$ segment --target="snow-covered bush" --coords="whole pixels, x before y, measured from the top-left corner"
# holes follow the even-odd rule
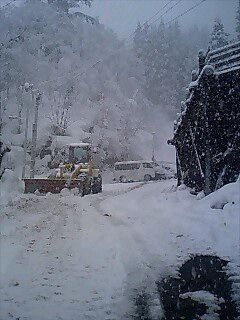
[[[2,205],[11,204],[13,200],[18,194],[23,192],[24,188],[24,185],[20,178],[17,176],[15,172],[9,169],[5,169],[0,181],[0,205]]]

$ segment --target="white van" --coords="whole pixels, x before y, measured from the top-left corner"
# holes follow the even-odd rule
[[[118,182],[139,181],[147,181],[154,180],[155,178],[155,171],[153,163],[148,161],[125,161],[123,162],[119,162],[115,163],[114,168],[114,181]]]

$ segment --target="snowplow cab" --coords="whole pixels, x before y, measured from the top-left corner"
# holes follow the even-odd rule
[[[85,163],[90,163],[91,157],[91,148],[89,143],[73,143],[69,145],[69,162],[72,163],[77,164],[82,163],[87,164]]]

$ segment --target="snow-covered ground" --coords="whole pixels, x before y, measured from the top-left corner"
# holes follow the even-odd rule
[[[116,184],[104,185],[103,193],[82,198],[67,192],[57,195],[50,194],[45,196],[21,195],[10,205],[3,208],[0,216],[1,228],[0,319],[32,319],[36,320],[55,319],[69,320],[82,319],[129,319],[134,313],[134,296],[139,289],[146,288],[152,295],[154,308],[161,314],[161,304],[156,293],[155,281],[168,274],[175,274],[178,266],[193,253],[214,254],[231,260],[231,267],[235,272],[235,277],[238,277],[239,251],[239,201],[240,181],[230,184],[201,200],[192,194],[184,187],[176,188],[174,180],[148,183]]]

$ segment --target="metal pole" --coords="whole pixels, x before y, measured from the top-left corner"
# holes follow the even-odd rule
[[[155,162],[155,145],[154,140],[155,132],[153,132],[152,135],[153,136],[152,143],[152,161]]]
[[[29,106],[27,106],[26,115],[25,127],[25,131],[24,148],[24,163],[22,173],[22,179],[24,179],[25,178],[26,168],[27,150],[27,144],[28,134],[29,118]]]
[[[35,113],[34,122],[32,128],[32,138],[31,155],[30,174],[30,178],[34,178],[35,174],[35,170],[36,152],[37,132],[38,115],[38,111],[41,99],[41,95],[38,91],[36,95],[35,109]]]

